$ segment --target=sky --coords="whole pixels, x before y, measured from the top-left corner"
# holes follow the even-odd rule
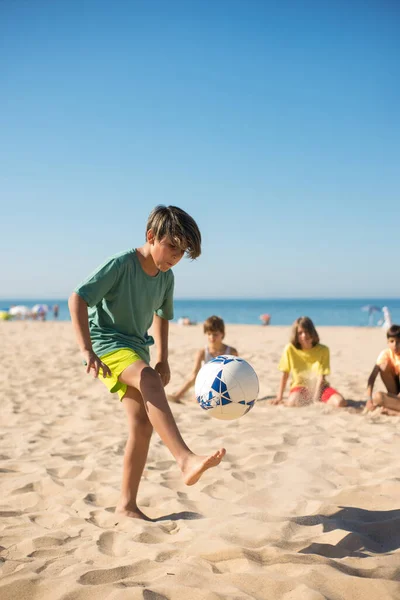
[[[203,253],[197,261],[183,260],[175,267],[176,298],[399,297],[400,143],[400,4],[395,0],[130,0],[0,0],[0,251],[3,259],[0,271],[0,298],[66,298],[77,284],[109,256],[144,243],[146,218],[156,204],[178,205],[195,217],[203,236]]]

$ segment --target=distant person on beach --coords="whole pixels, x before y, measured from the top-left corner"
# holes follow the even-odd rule
[[[55,320],[58,319],[59,313],[59,305],[57,304],[56,303],[53,307],[53,317]]]
[[[259,318],[261,320],[261,324],[264,326],[268,326],[270,324],[271,318],[270,314],[265,313],[260,315]]]
[[[178,318],[177,322],[179,324],[177,325],[186,326],[194,325],[197,323],[194,321],[190,320],[190,318],[186,316],[185,316]]]
[[[307,317],[300,317],[293,323],[290,343],[286,345],[279,363],[279,370],[283,372],[277,398],[269,403],[274,404],[284,403],[287,407],[302,406],[316,402],[321,402],[338,407],[346,406],[346,401],[340,393],[329,385],[325,378],[330,372],[330,355],[328,346],[320,344],[318,334],[311,319]],[[289,374],[292,378],[288,400],[284,401],[283,397]]]
[[[386,334],[388,347],[380,353],[368,379],[367,388],[368,399],[365,408],[365,412],[373,411],[378,408],[384,414],[400,416],[400,325],[391,325]],[[382,381],[386,388],[387,392],[377,392],[373,395],[373,390],[376,379],[379,374]]]
[[[173,455],[181,470],[186,485],[195,484],[206,470],[219,464],[225,454],[223,448],[207,456],[195,455],[183,440],[171,411],[163,388],[169,382],[170,372],[168,361],[168,321],[173,318],[173,300],[174,276],[171,270],[182,258],[185,253],[194,260],[201,254],[201,234],[193,218],[179,207],[158,205],[149,215],[144,246],[114,255],[79,285],[68,299],[72,322],[87,372],[101,379],[111,393],[116,391],[125,408],[128,422],[128,438],[124,457],[121,496],[116,508],[117,512],[129,517],[147,519],[137,505],[137,493],[147,457],[153,427]],[[152,323],[157,350],[157,362],[154,368],[150,367],[149,346],[155,342],[147,333]]]
[[[203,331],[207,338],[207,345],[196,352],[195,360],[193,370],[189,378],[177,392],[173,393],[168,396],[171,401],[180,402],[182,398],[190,388],[194,385],[196,377],[202,365],[208,362],[214,358],[222,354],[231,354],[238,357],[238,351],[233,347],[226,345],[223,341],[225,334],[225,325],[223,319],[217,316],[212,316],[207,318],[203,325]]]

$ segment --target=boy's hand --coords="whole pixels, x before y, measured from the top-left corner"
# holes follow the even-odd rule
[[[157,373],[158,373],[161,379],[162,383],[164,387],[169,383],[170,379],[170,370],[169,365],[167,361],[161,361],[156,364],[154,368]]]
[[[100,358],[92,351],[85,351],[82,353],[85,361],[83,361],[86,367],[86,373],[92,371],[93,377],[97,378],[99,374],[100,369],[102,369],[104,378],[105,377],[111,376],[111,372],[108,366],[100,360]]]

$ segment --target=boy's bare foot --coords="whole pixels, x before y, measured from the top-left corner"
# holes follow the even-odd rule
[[[186,459],[181,468],[184,477],[184,481],[186,485],[190,486],[195,484],[206,470],[218,465],[226,454],[226,450],[223,448],[208,457],[204,456],[200,456],[192,454]]]
[[[115,514],[118,515],[125,516],[131,518],[139,519],[147,521],[153,521],[149,517],[144,514],[138,507],[125,507],[117,505],[115,510]]]

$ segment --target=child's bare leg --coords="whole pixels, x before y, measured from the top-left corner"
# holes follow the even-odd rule
[[[337,407],[343,407],[347,405],[346,401],[341,394],[337,393],[334,393],[329,399],[326,403],[326,404]]]
[[[295,391],[290,393],[288,398],[285,402],[286,406],[292,407],[296,407],[305,406],[305,405],[310,403],[312,401],[311,400],[308,393],[304,391]]]
[[[400,397],[397,395],[388,393],[380,392],[376,392],[373,397],[372,402],[375,408],[379,406],[379,407],[383,407],[383,412],[390,411],[385,414],[392,414],[392,411],[395,411],[400,417]]]
[[[147,457],[151,437],[153,429],[146,412],[140,392],[134,388],[128,387],[127,391],[124,397],[123,402],[126,411],[128,422],[128,438],[124,454],[121,496],[115,511],[130,517],[146,519],[147,518],[138,507],[137,502],[137,494]]]
[[[384,407],[382,407],[381,410],[381,414],[383,414],[391,416],[400,416],[400,412],[399,410],[395,410]]]
[[[380,371],[381,378],[389,394],[397,395],[400,391],[399,386],[399,380],[392,367],[389,363],[381,366]]]
[[[208,456],[195,455],[185,443],[179,431],[169,405],[158,373],[143,361],[138,361],[125,369],[119,377],[120,381],[130,386],[140,390],[148,417],[155,430],[176,460],[183,474],[186,485],[192,485],[199,480],[204,471],[219,464],[226,452],[224,447]]]

